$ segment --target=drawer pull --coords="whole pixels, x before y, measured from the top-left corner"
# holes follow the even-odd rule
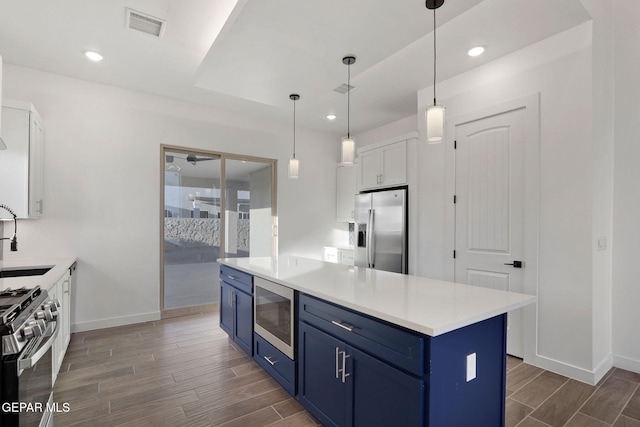
[[[238,278],[237,276],[227,275],[228,278],[232,280],[237,280]]]
[[[274,366],[277,362],[278,361],[273,361],[271,356],[264,356],[264,359],[272,366]]]
[[[345,324],[339,321],[332,320],[331,323],[344,329],[350,332],[352,332],[354,328],[355,327],[347,324]]]

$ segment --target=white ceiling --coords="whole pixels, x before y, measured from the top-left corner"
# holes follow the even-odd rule
[[[296,106],[298,125],[341,135],[346,134],[346,96],[332,90],[347,81],[347,66],[342,63],[342,56],[353,53],[358,59],[351,67],[351,83],[358,88],[351,92],[351,133],[355,134],[416,114],[417,90],[431,86],[433,79],[433,12],[426,9],[424,0],[7,0],[0,2],[0,53],[5,63],[33,68],[76,78],[170,97],[282,121],[290,121],[293,114],[289,93],[300,93]],[[438,82],[575,26],[591,19],[579,0],[447,0],[437,12]],[[168,23],[161,39],[125,28],[125,11],[127,7],[164,19]],[[99,51],[106,58],[100,63],[90,63],[81,53],[88,49]],[[483,57],[471,58],[466,55],[468,48],[479,44],[488,48]],[[339,116],[331,123],[324,117],[331,112]]]

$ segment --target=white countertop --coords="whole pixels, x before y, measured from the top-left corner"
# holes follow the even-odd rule
[[[430,336],[436,336],[495,316],[534,303],[537,297],[527,295],[396,273],[324,262],[305,258],[288,256],[276,258],[267,257],[231,258],[219,259],[218,262],[308,294]]]
[[[8,278],[0,278],[0,291],[9,288],[13,289],[23,287],[32,288],[38,285],[43,289],[48,289],[60,279],[64,275],[66,271],[77,259],[73,257],[66,257],[62,258],[38,258],[18,260],[4,260],[0,261],[0,270],[18,268],[30,268],[53,267],[52,269],[43,275],[35,276],[27,276]]]

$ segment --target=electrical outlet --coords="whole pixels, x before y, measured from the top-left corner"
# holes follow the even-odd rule
[[[466,362],[467,360],[466,369],[466,381],[468,382],[476,378],[476,353],[472,353],[472,354],[467,355]]]

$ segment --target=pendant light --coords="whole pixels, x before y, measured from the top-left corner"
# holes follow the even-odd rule
[[[433,87],[434,95],[433,104],[427,108],[425,114],[427,139],[427,143],[434,144],[443,142],[444,136],[444,128],[445,110],[443,106],[437,104],[436,99],[436,17],[435,10],[444,4],[444,0],[426,0],[426,7],[431,10],[433,10],[433,17],[434,21],[433,30],[434,50],[433,48],[434,56]]]
[[[293,154],[289,161],[288,175],[289,179],[299,179],[299,161],[295,155],[296,131],[296,127],[295,123],[296,115],[295,103],[301,96],[297,94],[290,94],[289,98],[293,101],[294,108],[293,109]]]
[[[350,165],[354,163],[355,155],[355,140],[350,135],[350,94],[351,90],[350,79],[350,66],[356,62],[355,56],[345,56],[342,60],[343,63],[348,66],[347,96],[348,101],[347,118],[347,136],[342,139],[341,154],[341,160],[342,164]]]

